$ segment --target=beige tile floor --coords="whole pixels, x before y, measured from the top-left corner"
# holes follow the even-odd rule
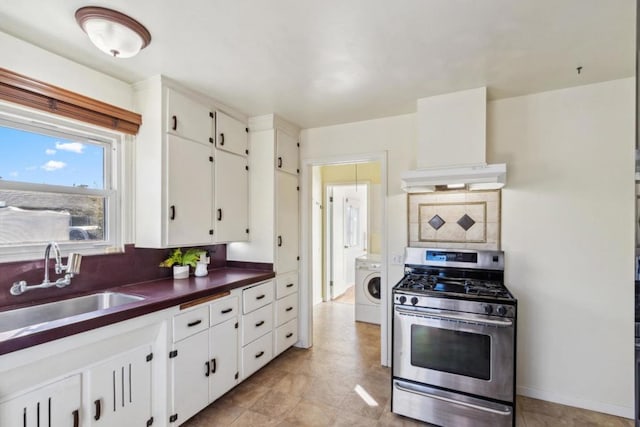
[[[416,426],[425,424],[390,413],[390,370],[380,366],[379,326],[354,321],[353,305],[338,303],[324,303],[314,309],[314,345],[310,350],[291,348],[272,361],[265,367],[205,409],[183,425],[190,427],[229,426],[367,426]],[[634,427],[630,420],[519,396],[517,402],[517,427],[566,426],[584,427],[589,426]],[[354,390],[358,385],[376,401],[374,406],[368,405]]]

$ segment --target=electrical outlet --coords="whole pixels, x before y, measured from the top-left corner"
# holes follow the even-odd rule
[[[401,254],[397,254],[392,256],[392,264],[395,265],[402,265],[403,263],[403,255]]]

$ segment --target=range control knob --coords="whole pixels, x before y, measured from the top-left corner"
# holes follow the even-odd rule
[[[493,310],[493,306],[488,304],[484,306],[484,310],[485,314],[490,315],[492,314]]]
[[[411,298],[411,302],[413,306],[414,305],[415,306],[418,302],[418,298],[414,296],[414,297]]]
[[[399,299],[400,304],[404,304],[406,301],[406,297],[404,296],[400,296]]]
[[[497,307],[497,314],[501,316],[504,316],[507,312],[507,308],[501,305]]]

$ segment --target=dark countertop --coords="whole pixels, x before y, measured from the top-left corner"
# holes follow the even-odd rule
[[[171,278],[131,284],[102,290],[113,292],[122,292],[146,297],[142,301],[53,321],[40,325],[7,332],[0,332],[0,355],[8,353],[130,319],[155,312],[201,298],[217,294],[263,281],[275,277],[275,273],[271,271],[227,267],[213,270],[206,276],[175,280]],[[74,297],[96,293],[96,290],[87,293],[70,296]]]

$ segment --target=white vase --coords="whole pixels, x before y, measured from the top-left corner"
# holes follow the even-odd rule
[[[183,266],[179,265],[174,265],[173,268],[173,275],[174,279],[184,279],[189,277],[189,266],[187,265]]]
[[[195,276],[200,277],[206,276],[208,274],[207,265],[206,263],[202,262],[198,262],[194,273]]]

